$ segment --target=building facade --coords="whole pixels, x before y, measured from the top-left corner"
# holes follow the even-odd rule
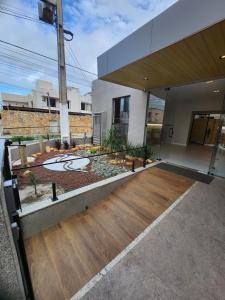
[[[102,141],[107,131],[112,128],[112,126],[116,127],[119,134],[127,139],[130,143],[137,144],[142,144],[144,137],[144,124],[146,109],[146,93],[139,90],[99,80],[95,80],[92,84],[92,94],[93,116],[93,139],[98,143]]]
[[[148,144],[153,148],[157,158],[162,158],[169,162],[207,173],[225,177],[225,87],[225,49],[224,44],[225,20],[224,16],[225,2],[221,0],[212,1],[208,0],[181,0],[153,19],[98,57],[98,79],[139,90],[146,100],[144,104],[138,102],[134,104],[135,109],[134,113],[136,122],[133,126],[135,130],[142,127],[142,131],[137,131],[139,138],[144,137],[143,142]],[[144,114],[144,107],[149,110],[152,112]],[[110,115],[108,122],[113,122]],[[157,111],[161,106],[161,112]],[[154,106],[158,102],[158,107]]]
[[[60,101],[59,103],[58,89],[57,91],[51,82],[41,80],[37,80],[35,88],[30,94],[23,96],[14,94],[2,93],[2,97],[3,105],[6,106],[30,107],[41,109],[59,110]],[[92,96],[90,92],[84,95],[80,95],[79,89],[74,87],[68,87],[67,89],[68,107],[70,112],[85,113],[91,113],[92,109]]]

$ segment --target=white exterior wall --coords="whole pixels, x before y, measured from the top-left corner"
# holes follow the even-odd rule
[[[45,81],[41,80],[37,80],[36,83],[35,90],[32,91],[32,94],[34,103],[34,107],[38,108],[42,108],[46,109],[48,108],[47,103],[47,101],[42,101],[42,96],[47,96],[49,92],[49,96],[52,97],[58,98],[58,94],[54,89],[53,84],[50,82]],[[59,109],[59,102],[57,101],[56,105],[56,109]],[[53,109],[55,108],[50,108]]]
[[[174,128],[174,133],[171,142],[172,144],[183,145],[187,145],[189,133],[190,128],[192,119],[192,111],[217,111],[222,110],[223,101],[224,95],[222,94],[214,94],[212,93],[195,95],[189,95],[184,93],[182,94],[176,94],[172,92],[167,95],[166,104],[164,118],[164,124],[169,125]]]
[[[78,88],[69,87],[67,90],[67,98],[69,102],[70,100],[70,107],[69,111],[77,112],[81,112],[81,98],[82,96],[80,95],[79,90]]]
[[[92,109],[93,113],[106,112],[106,120],[105,129],[108,130],[111,128],[112,122],[112,99],[124,96],[130,96],[129,111],[128,139],[128,141],[134,144],[142,144],[144,139],[145,116],[147,99],[147,94],[139,90],[134,89],[111,83],[100,80],[94,80],[92,87]]]
[[[3,93],[1,94],[3,105],[24,106],[25,107],[32,107],[32,100],[31,95],[24,96],[20,95],[13,94],[7,93]]]
[[[43,101],[43,96],[47,97],[49,92],[49,97],[53,97],[59,99],[58,89],[57,91],[51,82],[41,80],[37,80],[35,88],[31,94],[24,96],[13,94],[2,93],[3,105],[7,105],[10,104],[14,106],[23,106],[32,107],[37,108],[48,109],[47,101]],[[87,113],[91,113],[91,111],[85,111],[81,110],[81,102],[92,104],[92,97],[91,93],[86,94],[81,96],[79,89],[74,87],[67,87],[67,97],[70,102],[70,107],[69,111],[72,112]],[[56,107],[51,107],[51,110],[59,110],[60,104],[58,99],[56,102]]]

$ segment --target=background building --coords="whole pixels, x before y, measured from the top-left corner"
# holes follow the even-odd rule
[[[57,110],[59,109],[59,101],[58,90],[56,90],[51,82],[41,80],[37,80],[35,88],[30,94],[24,96],[13,94],[6,93],[2,93],[2,97],[3,105],[8,106],[8,105],[22,107],[29,107],[46,109]],[[92,97],[90,92],[84,95],[80,95],[79,89],[74,87],[68,87],[67,89],[68,107],[70,112],[91,113],[92,109]]]

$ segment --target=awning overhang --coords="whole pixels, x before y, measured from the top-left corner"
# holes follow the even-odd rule
[[[100,56],[98,61],[99,73],[99,79],[134,88],[142,90],[150,90],[158,88],[163,88],[183,85],[191,83],[210,80],[225,77],[225,59],[219,58],[225,54],[225,19],[220,21],[188,36],[181,39],[180,40],[158,50],[152,52],[136,60],[133,54],[134,60],[124,66],[121,57],[126,61],[126,53],[121,50],[128,51],[129,47],[133,51],[131,47],[136,43],[140,42],[145,43],[145,39],[144,35],[146,34],[146,39],[150,37],[147,34],[147,28],[148,24],[137,32],[130,36],[107,52]],[[110,57],[114,57],[114,65],[117,65],[116,70],[110,67],[104,72],[101,71],[105,59],[107,67],[111,64]],[[171,8],[170,19],[172,18],[174,7]],[[176,22],[179,26],[180,21]],[[150,21],[149,26],[153,25]],[[208,10],[208,14],[212,13]],[[139,44],[139,48],[143,47]],[[112,54],[117,53],[117,56]],[[134,51],[138,52],[139,49]],[[180,1],[183,3],[186,1]],[[152,22],[156,22],[154,19]]]

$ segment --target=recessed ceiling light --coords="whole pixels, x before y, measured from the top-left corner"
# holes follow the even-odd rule
[[[215,81],[211,80],[206,82],[208,84],[214,83],[213,82]]]
[[[146,77],[142,78],[146,81],[148,80],[148,77]]]
[[[215,90],[212,92],[217,93],[221,92],[219,91],[221,90]]]
[[[225,55],[222,55],[218,58],[222,59],[225,59]]]

